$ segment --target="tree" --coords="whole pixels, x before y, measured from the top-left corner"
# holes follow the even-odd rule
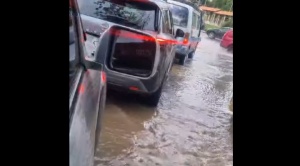
[[[207,6],[217,8],[219,8],[226,11],[232,10],[231,9],[233,2],[233,0],[213,0],[209,1],[211,0],[203,0],[201,1],[205,3],[205,1],[206,1],[206,7]]]

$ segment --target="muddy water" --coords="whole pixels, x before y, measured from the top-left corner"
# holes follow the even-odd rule
[[[206,34],[202,34],[202,41],[198,48],[193,60],[187,61],[185,66],[174,65],[171,71],[171,75],[164,88],[160,102],[157,108],[150,108],[146,107],[134,96],[124,95],[114,92],[109,92],[107,100],[106,110],[104,114],[102,131],[95,159],[95,165],[100,166],[104,166],[108,165],[117,166],[130,165],[134,166],[145,165],[153,166],[157,165],[166,166],[229,166],[233,165],[232,138],[232,125],[231,121],[232,113],[229,109],[228,105],[232,96],[233,79],[233,68],[232,55],[219,46],[219,41],[207,39]]]

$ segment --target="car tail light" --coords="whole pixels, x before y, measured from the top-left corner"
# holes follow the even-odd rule
[[[106,77],[106,73],[103,71],[101,71],[101,76],[102,82],[104,82],[105,83],[107,78]]]
[[[85,89],[84,85],[82,84],[80,84],[79,89],[79,93],[82,94],[84,93]]]
[[[156,38],[156,40],[160,45],[171,44],[175,44],[178,42],[176,40],[172,40],[160,38]]]
[[[131,90],[136,91],[140,90],[138,89],[140,88],[133,86],[132,86],[128,88]]]
[[[185,33],[184,37],[183,44],[186,44],[184,45],[188,44],[189,40],[188,41],[190,34],[189,33]]]
[[[153,42],[157,41],[158,43],[163,45],[165,44],[172,43],[170,44],[175,43],[176,43],[176,40],[171,40],[158,37],[155,39],[152,37],[145,35],[132,32],[124,32],[121,34],[116,33],[115,29],[116,31],[117,29],[112,28],[110,32],[111,34],[122,37],[137,39],[143,40],[148,42],[152,41]]]

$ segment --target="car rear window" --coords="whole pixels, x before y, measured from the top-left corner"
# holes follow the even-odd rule
[[[173,20],[173,24],[179,26],[183,27],[187,27],[188,21],[188,9],[184,7],[172,4],[169,4],[171,12],[172,12]]]
[[[146,4],[146,1],[120,0],[78,0],[79,7],[80,9],[80,13],[85,15],[115,23],[116,23],[138,29],[145,30],[155,31],[156,14],[157,8],[155,5]]]

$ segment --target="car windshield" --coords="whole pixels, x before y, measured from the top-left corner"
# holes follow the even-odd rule
[[[156,6],[145,4],[146,2],[139,1],[121,0],[78,0],[78,4],[80,9],[81,14],[104,20],[115,23],[131,27],[138,29],[145,30],[155,31],[156,11]]]
[[[172,4],[169,4],[171,12],[172,12],[174,26],[175,25],[183,27],[187,27],[188,19],[188,9],[184,7]]]

